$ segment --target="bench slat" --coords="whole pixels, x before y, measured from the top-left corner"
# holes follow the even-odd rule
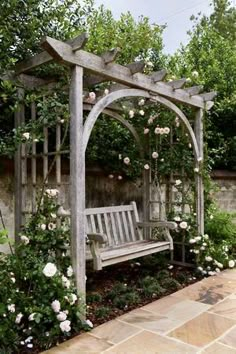
[[[128,242],[129,238],[129,233],[127,221],[127,212],[126,214],[123,210],[121,213],[122,214],[122,218],[124,229],[125,235],[124,233],[125,237],[125,239],[128,243],[129,241]]]
[[[125,243],[125,239],[124,234],[122,228],[120,216],[119,212],[115,213],[117,223],[119,232],[119,235],[120,243],[123,243],[121,244]]]
[[[121,205],[119,206],[102,207],[96,208],[89,208],[85,209],[85,214],[88,215],[100,214],[124,211],[131,211],[133,210],[133,206],[131,205]]]
[[[112,230],[112,234],[115,246],[116,245],[120,244],[119,243],[117,235],[117,231],[115,230],[117,230],[114,216],[114,213],[110,213],[111,221]]]
[[[135,231],[134,227],[133,222],[131,211],[129,211],[127,212],[128,216],[129,224],[130,231],[130,235],[129,240],[127,240],[128,242],[133,241],[137,241],[137,239],[135,237]]]
[[[94,215],[90,215],[91,229],[92,227],[92,233],[96,233],[97,232],[96,228],[95,219]]]
[[[103,228],[101,214],[99,214],[97,215],[98,225],[99,233],[103,234],[104,233]]]
[[[108,239],[108,243],[109,245],[113,245],[113,243],[114,243],[111,235],[109,221],[108,222],[108,217],[107,213],[104,213],[105,230],[105,232],[106,236],[107,234]]]

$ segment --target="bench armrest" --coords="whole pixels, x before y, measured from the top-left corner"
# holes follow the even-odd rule
[[[149,228],[161,227],[165,227],[173,230],[177,228],[177,224],[175,222],[163,221],[151,221],[147,222],[138,222],[137,225],[139,227],[146,228],[151,227]]]
[[[89,240],[89,241],[93,241],[97,242],[101,244],[103,244],[107,242],[107,236],[105,234],[95,233],[90,233],[88,234],[87,235],[87,236]]]

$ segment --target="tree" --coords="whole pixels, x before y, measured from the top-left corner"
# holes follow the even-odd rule
[[[216,0],[213,2],[214,8],[214,12],[208,19],[205,15],[201,19],[193,17],[195,23],[193,29],[189,34],[191,39],[188,44],[180,49],[168,62],[172,71],[183,77],[188,77],[192,80],[191,84],[200,84],[204,85],[204,90],[216,90],[218,94],[214,108],[211,111],[207,116],[206,123],[206,138],[208,143],[211,166],[215,168],[221,168],[236,169],[236,145],[235,138],[236,122],[235,118],[236,112],[235,108],[236,86],[236,46],[235,37],[236,9],[230,6],[229,0]]]

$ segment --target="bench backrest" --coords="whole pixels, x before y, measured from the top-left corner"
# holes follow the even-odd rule
[[[129,205],[125,205],[105,207],[95,208],[90,208],[85,210],[86,218],[86,223],[87,233],[99,233],[107,235],[107,243],[104,247],[110,247],[132,242],[138,241],[143,239],[142,231],[137,229],[137,223],[139,220],[136,203],[132,201]]]

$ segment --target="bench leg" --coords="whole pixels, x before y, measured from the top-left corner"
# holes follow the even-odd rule
[[[102,266],[101,255],[100,251],[99,242],[93,241],[91,241],[90,246],[91,253],[93,258],[93,266],[94,270],[102,270]]]

